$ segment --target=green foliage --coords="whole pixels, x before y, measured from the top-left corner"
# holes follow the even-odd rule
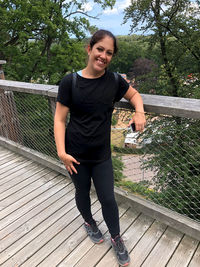
[[[120,156],[119,155],[116,155],[112,156],[112,161],[114,174],[114,178],[115,182],[119,182],[120,181],[124,178],[123,171],[124,165],[122,161]]]
[[[118,117],[114,114],[113,113],[112,118],[111,125],[114,126],[116,125],[118,121]]]
[[[114,146],[111,144],[112,157],[112,161],[114,176],[114,181],[117,182],[121,181],[124,177],[123,172],[124,165],[121,158],[120,154],[114,153],[113,154],[113,150]]]
[[[118,49],[119,49],[117,54],[113,59],[110,64],[109,69],[116,72],[123,73],[128,73],[132,64],[133,64],[134,60],[138,58],[143,56],[145,52],[145,48],[144,44],[145,40],[145,37],[141,37],[134,35],[130,36],[119,36],[117,37]]]
[[[125,11],[125,21],[130,20],[132,21],[131,31],[137,30],[150,31],[151,35],[149,40],[150,48],[154,48],[158,56],[154,57],[156,63],[162,66],[160,73],[158,71],[159,81],[161,83],[154,83],[154,93],[160,94],[164,93],[169,95],[176,96],[193,97],[194,95],[198,95],[199,88],[199,84],[193,84],[193,90],[192,94],[186,94],[192,86],[185,83],[186,78],[188,74],[193,73],[197,77],[200,71],[200,55],[199,51],[200,33],[200,20],[198,15],[200,10],[199,4],[188,0],[170,1],[161,0],[157,1],[147,0],[142,0],[140,1],[133,1]],[[140,83],[141,91],[147,92],[148,86]]]
[[[31,82],[29,81],[57,84],[63,76],[68,72],[74,71],[83,67],[86,57],[82,41],[86,37],[86,32],[94,30],[94,27],[91,26],[88,19],[88,15],[84,8],[87,1],[83,1],[45,0],[13,0],[11,1],[5,0],[0,2],[0,58],[6,60],[5,73],[7,79]],[[108,6],[112,7],[115,1],[113,0],[95,0],[104,8]]]
[[[113,146],[113,151],[119,154],[142,154],[144,153],[143,148],[139,148],[123,147]]]
[[[142,181],[137,183],[131,182],[133,181],[129,181],[121,180],[123,181],[116,182],[115,185],[124,189],[127,190],[132,193],[137,194],[141,197],[148,198],[152,195],[153,191],[154,190],[149,189],[148,186],[148,182],[146,181]]]
[[[25,146],[35,150],[53,157],[57,158],[56,148],[53,142],[53,118],[47,98],[44,98],[39,95],[19,94],[15,92],[14,97],[17,109],[17,115],[19,120],[20,128],[20,132],[22,139],[22,144]]]
[[[144,147],[144,151],[147,156],[147,159],[142,167],[145,169],[151,169],[156,173],[153,180],[154,192],[150,197],[155,202],[177,211],[190,217],[197,220],[200,220],[199,206],[200,196],[200,145],[199,141],[200,131],[200,121],[190,119],[173,117],[162,117],[162,118],[155,120],[148,126],[143,134],[144,138],[150,137],[152,141],[150,145]]]

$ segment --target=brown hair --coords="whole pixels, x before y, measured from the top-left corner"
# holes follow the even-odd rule
[[[113,39],[114,47],[114,54],[116,54],[118,50],[116,37],[109,31],[101,29],[101,30],[96,31],[93,35],[90,40],[90,44],[89,42],[91,48],[97,43],[102,40],[105,36],[108,36]]]

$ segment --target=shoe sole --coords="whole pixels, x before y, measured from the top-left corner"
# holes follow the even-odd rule
[[[92,240],[94,243],[99,244],[103,243],[104,241],[104,239],[99,240],[101,241],[95,242]]]
[[[92,242],[96,244],[100,244],[104,242],[104,241],[103,237],[101,240],[96,240],[92,239],[92,238],[88,232],[84,224],[84,228],[88,236]]]
[[[122,262],[121,264],[119,260],[118,259],[117,254],[115,250],[113,244],[112,246],[112,242],[111,244],[113,249],[116,256],[117,261],[120,266],[128,266],[130,263],[130,258],[128,262],[122,264]]]

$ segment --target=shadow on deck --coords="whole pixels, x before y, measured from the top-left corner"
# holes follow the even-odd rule
[[[114,266],[118,266],[110,244],[110,238],[105,224],[102,218],[100,205],[95,194],[92,194],[92,210],[95,218],[99,223],[99,227],[105,235],[105,243],[98,245],[94,245],[87,236],[82,226],[83,222],[75,205],[74,194],[74,187],[70,180],[63,175],[49,168],[34,162],[24,157],[12,152],[5,148],[0,147],[0,261],[0,265],[4,267],[25,266],[29,267],[38,266],[46,267],[63,266],[85,266],[89,267],[96,266],[100,267]],[[119,201],[119,206],[121,229],[126,245],[130,252],[131,260],[130,266],[145,266],[149,267],[176,266],[185,267],[183,266],[200,267],[200,242],[197,240],[149,216],[139,212],[129,205],[129,202]]]

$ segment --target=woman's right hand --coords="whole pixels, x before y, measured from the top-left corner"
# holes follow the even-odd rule
[[[59,155],[60,160],[61,159],[65,166],[68,172],[69,172],[72,176],[73,172],[77,174],[77,171],[73,164],[73,163],[78,164],[80,164],[80,162],[78,162],[75,158],[70,155],[66,153],[62,155]]]

